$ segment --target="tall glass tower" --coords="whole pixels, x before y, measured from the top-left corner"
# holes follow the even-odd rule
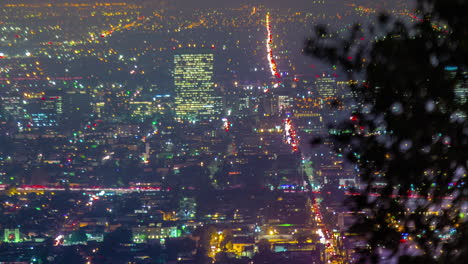
[[[211,53],[189,53],[185,54],[174,54],[174,81],[176,96],[175,101],[176,109],[175,109],[177,118],[181,120],[196,121],[206,119],[214,119],[219,110],[216,106],[216,99],[214,91],[213,70],[214,55]]]

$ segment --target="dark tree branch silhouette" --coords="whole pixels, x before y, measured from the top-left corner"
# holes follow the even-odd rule
[[[354,210],[366,212],[353,227],[368,243],[370,249],[363,255],[362,262],[385,263],[382,252],[387,252],[387,258],[398,259],[400,263],[465,263],[468,258],[467,195],[466,179],[468,155],[468,123],[466,119],[468,104],[467,62],[468,54],[468,2],[464,0],[418,0],[414,24],[406,24],[382,13],[375,24],[366,28],[356,25],[349,36],[344,40],[328,33],[325,27],[317,26],[315,35],[306,41],[305,53],[341,65],[348,74],[349,80],[366,79],[350,87],[358,95],[359,106],[354,118],[339,125],[338,129],[354,131],[330,136],[337,151],[341,149],[349,160],[359,165],[361,178],[367,187],[350,203]],[[401,243],[402,233],[408,233],[409,243]],[[378,37],[371,41],[366,40],[369,35]],[[375,192],[376,183],[383,187]]]

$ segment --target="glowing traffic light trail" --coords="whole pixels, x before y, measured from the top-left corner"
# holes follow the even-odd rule
[[[297,134],[293,127],[291,119],[289,117],[284,120],[285,140],[286,143],[292,146],[293,151],[296,152],[298,151],[298,141]]]
[[[276,77],[278,78],[282,77],[278,71],[277,67],[276,62],[273,58],[273,53],[271,45],[272,45],[273,39],[271,29],[270,19],[270,15],[268,12],[266,15],[267,39],[267,44],[266,42],[267,50],[267,57],[270,68],[271,74]]]
[[[273,40],[271,29],[270,19],[270,15],[268,12],[266,15],[267,39],[267,58],[269,63],[271,74],[277,78],[281,78],[280,74],[277,67],[276,62],[273,58],[272,44]],[[293,152],[297,152],[299,151],[298,147],[299,143],[298,139],[297,134],[292,124],[292,120],[288,117],[284,120],[285,142],[292,146]],[[282,81],[278,81],[275,87]]]

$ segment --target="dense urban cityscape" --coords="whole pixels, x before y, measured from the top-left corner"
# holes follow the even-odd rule
[[[407,1],[338,1],[312,0],[300,5],[249,1],[198,7],[189,1],[149,1],[26,0],[0,2],[0,208],[0,263],[93,263],[139,263],[352,263],[358,260],[357,250],[367,246],[365,241],[348,230],[356,214],[342,203],[361,188],[358,167],[348,161],[324,135],[387,133],[385,129],[370,131],[360,126],[356,112],[360,102],[348,86],[365,83],[365,79],[350,79],[341,65],[331,65],[304,54],[305,42],[317,25],[325,24],[331,29],[327,34],[344,37],[352,31],[354,23],[372,25],[381,9],[409,25],[421,19]],[[361,43],[377,43],[381,35],[358,37]],[[336,126],[343,120],[356,121],[352,131]],[[467,89],[461,86],[455,93],[466,102]],[[319,136],[326,139],[314,147],[310,143]],[[403,232],[399,241],[412,240]]]

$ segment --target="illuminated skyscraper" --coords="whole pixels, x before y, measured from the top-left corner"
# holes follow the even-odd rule
[[[462,74],[461,72],[461,77],[456,84],[454,88],[455,101],[456,103],[461,105],[465,104],[468,100],[468,72],[463,72]],[[449,77],[450,78],[456,78],[457,76],[458,67],[450,66],[445,67],[445,71],[446,70]],[[466,118],[466,113],[462,111],[458,111],[454,113],[457,117]]]
[[[0,98],[1,106],[2,110],[2,114],[9,118],[11,118],[15,121],[18,121],[26,118],[27,116],[27,111],[25,108],[25,104],[20,96],[6,96]]]
[[[322,77],[317,78],[315,82],[316,89],[318,96],[324,99],[326,98],[335,97],[337,96],[337,84],[335,78],[323,74]]]
[[[31,98],[29,105],[29,111],[31,118],[31,124],[32,128],[41,129],[39,128],[57,127],[59,124],[59,119],[63,113],[63,109],[62,96],[43,96],[39,98]]]
[[[468,72],[464,72],[461,79],[456,85],[454,89],[455,97],[457,102],[461,104],[465,104],[468,100]]]
[[[174,80],[176,96],[175,101],[177,119],[193,121],[207,119],[214,119],[220,111],[216,102],[217,98],[214,93],[213,70],[214,55],[210,53],[193,53],[189,54],[178,54],[174,55]]]

